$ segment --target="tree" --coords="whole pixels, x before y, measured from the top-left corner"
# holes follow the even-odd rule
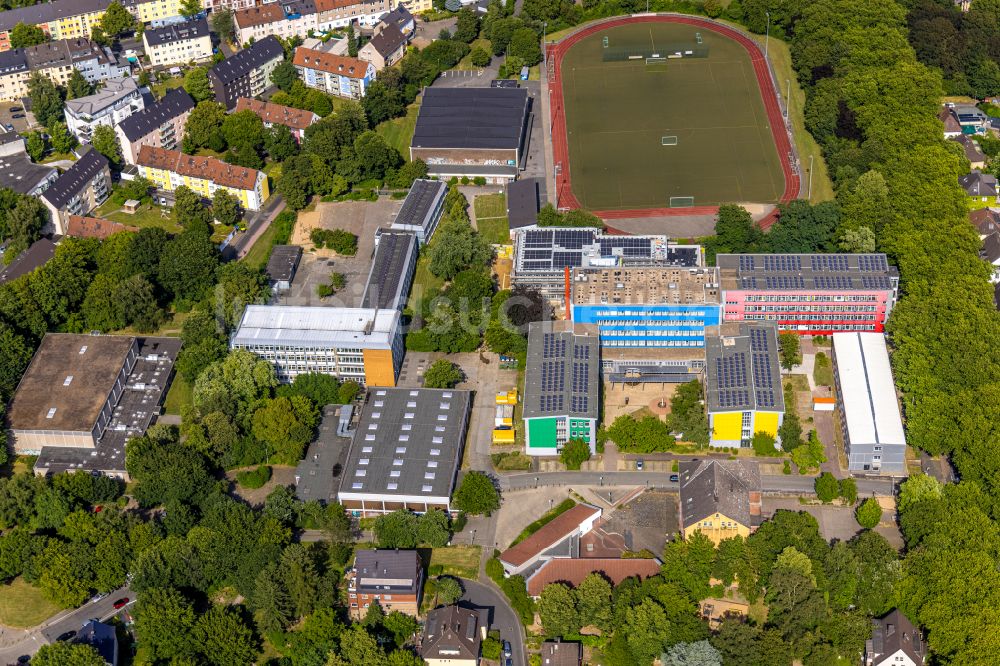
[[[455,364],[445,359],[439,359],[429,367],[424,376],[424,388],[448,389],[453,388],[464,379],[464,375],[461,369]]]
[[[108,6],[101,18],[99,22],[100,30],[106,38],[113,39],[122,33],[134,31],[137,25],[137,21],[124,7],[119,0],[114,0]]]
[[[103,274],[97,274],[87,291],[87,295],[82,306],[82,312],[88,328],[92,330],[107,332],[123,328],[125,324],[124,310],[117,296],[117,284],[110,276]]]
[[[95,647],[85,643],[54,642],[56,643],[42,645],[37,652],[31,659],[32,664],[42,666],[104,666],[105,660],[97,651]]]
[[[210,100],[213,96],[212,90],[207,75],[207,69],[204,67],[196,67],[187,71],[184,77],[184,81],[183,86],[186,92],[193,98],[195,102],[200,102]]]
[[[436,579],[436,599],[440,605],[447,606],[455,604],[462,598],[464,591],[459,580],[450,576],[441,576]]]
[[[57,153],[68,153],[79,143],[75,136],[69,133],[66,123],[58,121],[51,124],[49,128],[50,139],[53,150]]]
[[[91,142],[94,149],[108,159],[110,163],[118,168],[122,163],[122,154],[121,147],[116,132],[112,127],[102,124],[98,124],[94,129]],[[141,180],[148,184],[150,181],[140,177],[135,180]]]
[[[922,473],[910,475],[900,486],[897,508],[898,512],[902,514],[924,501],[941,499],[943,495],[943,485],[933,477]]]
[[[471,64],[477,67],[485,67],[489,65],[491,61],[491,56],[489,52],[481,47],[477,47],[473,48],[469,57]]]
[[[222,136],[221,127],[226,115],[224,107],[219,103],[209,100],[205,100],[198,103],[189,115],[185,125],[185,133],[183,139],[183,145],[185,152],[194,153],[198,148],[215,145],[219,146],[220,150],[225,148],[225,140]]]
[[[275,161],[282,162],[297,153],[299,149],[296,141],[289,128],[283,125],[276,124],[265,130],[263,138],[265,150],[271,159]]]
[[[722,666],[723,661],[720,652],[711,645],[707,639],[692,643],[678,643],[672,646],[665,654],[665,658],[661,660],[663,666]],[[717,2],[717,0],[707,0],[706,9],[709,2]]]
[[[779,343],[781,362],[781,366],[787,370],[791,370],[796,365],[800,364],[802,361],[799,336],[797,334],[789,332],[783,332],[779,334]]]
[[[581,439],[569,439],[563,447],[560,453],[560,459],[566,466],[570,470],[580,470],[582,463],[590,459],[591,453],[589,444],[585,441]]]
[[[457,14],[457,21],[454,33],[452,39],[468,44],[477,38],[479,31],[479,19],[474,11],[469,7],[462,7]]]
[[[288,93],[292,88],[295,81],[299,80],[298,72],[290,60],[284,60],[275,67],[271,74],[271,81],[281,90]]]
[[[548,636],[559,637],[578,632],[580,627],[579,616],[576,609],[573,591],[565,585],[560,583],[554,583],[546,586],[543,590],[538,603],[538,608],[543,628]]]
[[[180,11],[181,15],[190,20],[202,13],[203,9],[200,0],[183,0],[180,4]]]
[[[235,30],[233,20],[233,13],[231,9],[225,8],[213,11],[211,15],[210,22],[212,31],[219,35],[220,40],[230,43],[234,42],[235,34]]]
[[[223,189],[217,189],[213,196],[212,205],[212,212],[216,220],[221,224],[228,226],[236,226],[242,217],[242,213],[239,201],[235,196]]]
[[[194,301],[202,297],[212,283],[216,268],[219,262],[218,250],[204,230],[191,228],[169,240],[163,250],[157,273],[159,284],[177,301]]]
[[[293,396],[289,398],[276,398],[266,401],[252,416],[252,430],[254,437],[267,445],[275,460],[287,464],[293,464],[301,458],[307,445],[311,440],[319,418],[318,411],[311,401],[301,396]]]
[[[858,522],[863,528],[870,529],[874,528],[880,523],[882,515],[882,510],[877,500],[873,497],[865,500],[856,510],[856,517]]]
[[[454,503],[456,508],[468,514],[489,516],[500,507],[500,495],[496,488],[492,479],[483,472],[472,471],[466,474],[454,496]]]
[[[802,445],[801,437],[802,433],[801,423],[797,414],[790,411],[786,411],[778,432],[781,442],[783,451],[792,451]]]
[[[263,121],[255,112],[248,109],[225,116],[221,126],[222,134],[230,148],[235,148],[239,146],[249,146],[255,150],[263,145],[264,131]]]
[[[255,581],[253,590],[249,602],[254,611],[254,619],[259,629],[263,632],[270,632],[283,630],[290,621],[292,609],[287,593],[277,577],[276,567],[272,566],[261,570]]]
[[[63,120],[63,97],[60,91],[49,78],[36,71],[30,77],[27,84],[29,97],[32,104],[32,112],[37,120],[44,126],[48,127],[55,123]]]
[[[33,350],[28,344],[23,336],[19,334],[11,327],[0,320],[0,396],[11,396],[31,358]]]
[[[839,485],[837,480],[830,472],[825,472],[815,480],[815,490],[818,498],[825,503],[830,502],[837,498],[839,494]]]
[[[93,86],[87,81],[79,70],[74,68],[72,73],[67,83],[67,99],[74,99],[90,95],[93,91]]]
[[[211,222],[211,212],[205,208],[201,195],[186,186],[182,185],[175,188],[174,195],[173,216],[176,222],[187,230],[197,232],[206,230]]]
[[[512,57],[520,59],[527,66],[532,66],[538,64],[542,58],[539,35],[529,28],[517,28],[511,35],[508,54]]]
[[[858,495],[856,480],[852,477],[847,477],[839,480],[839,494],[846,502],[849,506],[853,506],[856,503]]]
[[[392,147],[387,144],[383,136],[370,130],[359,135],[354,141],[354,152],[357,159],[362,163],[362,179],[377,178],[381,179],[389,169],[394,168],[400,164],[402,160],[398,152]]]
[[[195,623],[195,616],[190,603],[181,593],[171,588],[150,588],[143,591],[135,606],[135,629],[151,659],[168,660],[177,657],[190,657],[192,652],[192,643],[190,635]]]
[[[574,591],[578,621],[581,626],[595,626],[606,632],[610,627],[611,615],[611,597],[612,591],[611,584],[599,573],[591,573],[584,578]]]
[[[755,455],[762,456],[776,456],[781,454],[776,447],[776,440],[774,436],[769,433],[762,431],[758,431],[754,433],[751,442]]]
[[[382,548],[412,548],[417,545],[416,532],[417,517],[408,511],[402,510],[397,510],[377,518],[373,527],[376,543]]]
[[[47,42],[48,38],[40,26],[18,22],[11,30],[9,39],[11,48],[23,48],[37,45]]]
[[[358,51],[358,43],[354,28],[354,23],[353,20],[348,23],[346,37],[348,48],[348,55],[351,57],[357,57]]]
[[[194,628],[193,636],[197,644],[204,663],[216,666],[240,666],[256,662],[259,652],[256,641],[251,630],[242,620],[238,614],[223,606],[212,606],[207,612],[199,617]]]
[[[46,143],[39,131],[30,131],[25,133],[26,143],[26,151],[33,161],[39,162],[44,156],[47,149]]]

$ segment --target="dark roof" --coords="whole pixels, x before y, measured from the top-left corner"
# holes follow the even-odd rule
[[[417,248],[417,239],[413,233],[384,232],[379,235],[378,246],[375,253],[360,307],[365,308],[392,309],[401,308],[406,302],[407,294],[402,292],[403,288],[409,284],[412,277],[410,273],[415,267]]]
[[[977,141],[968,135],[965,134],[948,139],[962,145],[966,158],[971,162],[981,162],[986,160],[986,156],[982,151]]]
[[[168,43],[199,38],[210,35],[207,19],[201,18],[193,20],[171,24],[157,28],[147,28],[142,35],[150,47]]]
[[[448,187],[444,182],[422,179],[417,179],[413,183],[398,213],[393,221],[393,225],[403,225],[423,228],[424,232],[435,222],[434,215],[438,210],[441,200],[446,196]]]
[[[84,191],[98,174],[109,167],[109,161],[95,149],[88,150],[41,195],[56,209],[61,209],[67,205],[72,198]]]
[[[383,58],[388,58],[407,42],[407,38],[396,24],[389,23],[377,34],[373,36],[369,42]]]
[[[39,268],[45,264],[55,255],[55,244],[46,237],[34,242],[30,247],[15,258],[13,262],[0,270],[0,284],[14,280]]]
[[[615,265],[628,266],[662,266],[697,267],[701,262],[700,248],[696,246],[680,246],[671,244],[666,236],[628,236],[604,233],[598,228],[580,228],[546,227],[535,229],[522,229],[517,231],[515,243],[515,275],[525,276],[542,273],[561,273],[567,268]]]
[[[986,236],[983,242],[983,247],[981,253],[984,260],[995,264],[1000,258],[1000,233],[995,232]]]
[[[193,110],[195,103],[183,88],[175,88],[167,92],[161,100],[139,112],[133,114],[121,121],[118,126],[130,142],[137,141],[176,117]]]
[[[239,79],[272,60],[284,57],[283,47],[275,36],[269,35],[214,66],[211,71],[224,85]]]
[[[397,7],[382,17],[381,21],[385,23],[391,23],[399,27],[408,23],[416,21],[413,16],[404,5],[400,4]]]
[[[950,133],[961,132],[961,126],[953,114],[950,108],[945,107],[938,113],[938,119],[941,120],[944,125],[944,131]]]
[[[580,643],[552,641],[546,641],[542,643],[540,653],[543,666],[579,666],[582,659],[582,646]]]
[[[403,593],[407,592],[416,594],[421,583],[420,573],[422,566],[417,550],[364,549],[356,551],[354,567],[356,584],[359,591],[377,589]]]
[[[442,498],[451,497],[465,439],[468,412],[471,399],[468,390],[374,388],[368,392],[362,414],[352,442],[340,489],[341,502],[349,495],[374,495],[379,497]]]
[[[267,277],[273,282],[280,281],[289,281],[293,278],[298,266],[302,253],[302,247],[295,245],[276,245],[272,249],[266,268]]]
[[[599,508],[586,504],[577,504],[570,509],[560,514],[524,540],[509,548],[500,555],[501,560],[516,567],[524,565],[559,543],[576,534],[580,525],[586,521],[601,513]]]
[[[746,461],[696,460],[679,461],[680,491],[680,505],[684,528],[688,527],[718,512],[748,528],[754,524],[754,515],[759,516],[761,484],[759,468],[756,462]]]
[[[119,378],[119,374],[136,342],[134,337],[116,336],[47,333],[44,337],[20,382],[10,407],[9,418],[11,428],[15,430],[52,430],[78,432],[90,432],[97,422],[102,409]]]
[[[431,611],[427,617],[420,653],[425,660],[478,660],[482,638],[481,627],[485,626],[485,620],[477,610],[456,606],[447,606]]]
[[[987,197],[996,196],[998,192],[996,177],[991,174],[984,174],[977,169],[964,176],[959,177],[959,183],[970,196],[983,196]]]
[[[507,188],[507,210],[509,229],[516,229],[537,224],[537,216],[539,209],[539,178],[528,178],[514,181]]]
[[[919,665],[924,663],[926,656],[927,650],[919,631],[905,615],[897,609],[891,612],[882,619],[872,619],[872,638],[866,642],[866,657],[876,666],[883,665],[882,659],[894,655],[897,651],[901,651],[915,663]]]
[[[0,12],[0,30],[6,31],[11,29],[21,22],[29,25],[46,23],[52,21],[88,13],[104,11],[112,0],[55,0],[48,3],[42,3],[27,7],[22,7]],[[122,4],[130,5],[135,3],[126,2]]]
[[[83,627],[73,642],[88,644],[95,648],[105,662],[113,665],[117,664],[118,652],[118,645],[115,626],[90,619]]]
[[[705,380],[706,407],[710,413],[756,410],[772,412],[784,412],[784,405],[778,351],[778,332],[776,323],[772,321],[740,322],[736,335],[725,334],[707,337],[705,345],[706,363]]]
[[[18,48],[0,52],[0,75],[4,75],[21,71],[25,71],[28,69],[27,58],[24,49]],[[9,13],[4,11],[0,16]]]
[[[435,88],[425,88],[411,145],[416,148],[460,148],[515,149],[519,148],[528,112],[529,99],[527,90],[503,88]]]
[[[40,183],[53,176],[56,171],[53,167],[32,162],[23,152],[8,156],[0,156],[0,186],[11,189],[20,194],[27,194],[36,188]]]
[[[898,279],[898,269],[889,265],[885,253],[867,254],[718,254],[715,263],[720,269],[724,288],[733,291],[741,289],[776,291],[794,291],[811,290],[834,291],[855,290],[868,291],[893,289]]]
[[[593,419],[598,418],[599,402],[594,392],[600,381],[600,335],[568,321],[554,322],[532,322],[529,327],[523,410],[523,418],[566,416]]]

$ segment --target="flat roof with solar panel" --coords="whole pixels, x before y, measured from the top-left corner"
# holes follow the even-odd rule
[[[562,228],[520,229],[515,236],[515,275],[526,276],[532,274],[561,273],[567,268],[627,266],[661,266],[696,267],[703,265],[701,247],[672,244],[667,236],[633,236],[607,235],[598,229]]]
[[[723,289],[730,290],[800,291],[886,291],[895,290],[898,284],[898,270],[889,264],[885,254],[872,253],[868,254],[719,254],[715,259],[720,270]]]
[[[706,339],[706,401],[709,412],[756,411],[783,412],[784,408],[778,351],[777,325],[769,322],[741,323],[736,327],[728,325],[721,336]]]
[[[563,416],[574,418],[597,419],[599,410],[598,395],[600,364],[598,335],[584,326],[574,326],[570,321],[532,323],[529,327],[527,360],[525,373],[524,418]]]

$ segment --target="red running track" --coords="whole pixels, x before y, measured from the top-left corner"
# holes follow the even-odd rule
[[[555,181],[559,205],[564,208],[582,208],[571,189],[567,136],[561,74],[563,57],[569,48],[588,36],[611,27],[641,22],[664,22],[686,24],[715,32],[735,41],[744,47],[750,57],[768,117],[771,133],[776,146],[784,175],[785,188],[779,202],[786,203],[797,197],[800,187],[800,176],[793,172],[787,158],[792,149],[765,56],[758,44],[740,31],[703,18],[681,15],[645,15],[623,17],[597,23],[586,27],[558,42],[548,46],[547,57],[551,62],[554,75],[548,82],[551,98],[552,136],[554,163],[563,165]],[[602,219],[609,220],[625,218],[716,214],[719,206],[694,206],[692,207],[594,211]],[[761,228],[768,229],[777,218],[776,210],[760,221]]]

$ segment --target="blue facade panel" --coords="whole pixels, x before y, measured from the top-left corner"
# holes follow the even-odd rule
[[[583,324],[596,324],[599,328],[602,347],[705,347],[705,326],[718,326],[721,319],[721,306],[716,304],[688,305],[673,304],[657,305],[612,304],[608,305],[573,305],[573,321]]]

